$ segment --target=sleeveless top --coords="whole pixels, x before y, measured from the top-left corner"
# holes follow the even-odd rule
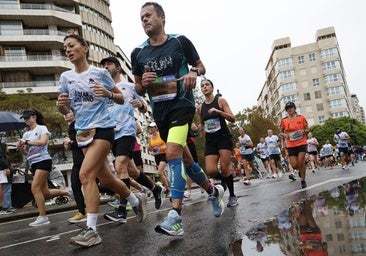
[[[221,115],[217,113],[209,114],[208,111],[209,109],[214,108],[221,110],[218,103],[218,96],[215,96],[214,100],[209,104],[205,103],[206,102],[202,103],[201,112],[201,116],[204,123],[205,136],[208,137],[215,136],[223,134],[230,134],[230,132],[227,126],[226,120]]]

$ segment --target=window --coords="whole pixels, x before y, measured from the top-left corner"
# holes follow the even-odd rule
[[[304,56],[298,56],[298,63],[300,64],[304,63]]]
[[[341,107],[346,106],[346,101],[343,97],[343,99],[338,99],[329,101],[329,107],[330,109],[333,108]]]
[[[285,79],[295,77],[295,71],[293,70],[289,70],[281,72],[279,74],[279,82]]]
[[[319,78],[314,78],[316,79],[312,79],[313,85],[314,86],[319,86],[320,85],[319,80]]]
[[[321,91],[315,91],[314,95],[315,93],[315,99],[317,99],[322,98]]]
[[[324,107],[322,103],[320,103],[316,105],[317,109],[317,111],[323,111],[324,109]]]
[[[321,51],[321,56],[324,60],[325,59],[338,56],[338,52],[337,48],[331,48],[329,49],[325,49]]]
[[[325,123],[325,116],[319,116],[318,119],[320,124]]]
[[[340,81],[343,81],[342,76],[340,73],[338,73],[334,74],[328,75],[324,77],[324,80],[326,84],[329,83]]]
[[[315,61],[315,55],[316,54],[313,53],[309,54],[309,61]]]
[[[344,241],[344,234],[342,233],[338,233],[337,236],[337,241]]]
[[[326,233],[325,238],[327,242],[333,241],[333,237],[332,234],[327,234]]]
[[[343,95],[345,94],[344,87],[342,86],[334,86],[336,87],[331,87],[326,89],[327,96],[334,95]]]
[[[3,35],[21,35],[23,34],[22,23],[19,21],[0,21],[0,34]]]
[[[26,57],[25,47],[5,47],[4,50],[5,59],[11,61],[25,61]]]
[[[348,117],[349,115],[349,113],[347,111],[344,111],[340,112],[332,113],[331,116],[333,118]]]
[[[292,58],[284,58],[286,59],[281,59],[277,61],[276,66],[276,68],[287,67],[285,66],[290,66],[294,63],[293,62]]]
[[[280,92],[283,92],[281,93],[285,92],[295,90],[297,87],[295,82],[290,82],[292,83],[288,83],[281,85],[280,90]]]
[[[304,93],[304,100],[307,101],[311,100],[310,93]]]
[[[329,61],[331,62],[326,62],[322,64],[322,65],[324,71],[333,69],[341,67],[340,66],[340,62],[338,61]]]
[[[335,226],[337,229],[342,228],[342,222],[340,221],[336,221],[335,224]]]

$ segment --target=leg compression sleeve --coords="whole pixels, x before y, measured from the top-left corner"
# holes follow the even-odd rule
[[[170,180],[171,194],[171,198],[174,199],[183,199],[186,182],[186,176],[185,169],[183,163],[183,159],[181,158],[177,158],[168,161],[168,167],[170,175],[169,174]]]
[[[187,175],[196,183],[200,186],[204,185],[203,184],[207,179],[207,177],[205,173],[198,163],[193,162],[191,165],[186,168]]]

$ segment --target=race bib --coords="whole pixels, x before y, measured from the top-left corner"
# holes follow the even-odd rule
[[[220,130],[221,129],[220,120],[219,118],[214,118],[216,119],[211,119],[207,120],[204,122],[204,126],[205,132],[210,133],[214,133]]]
[[[289,133],[289,137],[290,141],[296,141],[301,139],[302,137],[303,139],[303,133],[302,133],[298,131],[294,131],[296,132]]]
[[[151,95],[153,102],[157,102],[166,101],[174,99],[177,94],[177,81],[175,77],[176,76],[171,75],[169,76],[157,77],[154,81],[152,86],[150,86]]]

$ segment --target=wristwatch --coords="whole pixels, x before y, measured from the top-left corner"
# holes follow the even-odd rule
[[[201,75],[199,68],[195,67],[192,67],[190,70],[190,72],[196,72],[198,77],[199,76]]]

